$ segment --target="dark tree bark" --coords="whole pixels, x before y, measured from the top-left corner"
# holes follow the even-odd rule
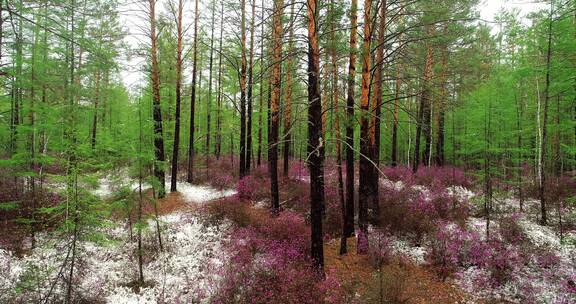
[[[372,113],[370,129],[370,157],[373,163],[371,167],[370,177],[370,196],[369,207],[371,210],[371,221],[378,225],[380,212],[379,201],[379,180],[380,138],[380,123],[381,109],[383,101],[383,92],[382,88],[383,82],[384,48],[386,27],[387,1],[383,0],[380,4],[378,30],[377,36],[378,44],[376,51],[376,65],[374,81],[375,88],[373,96],[374,100],[372,104]]]
[[[350,20],[351,18],[350,49],[348,74],[347,97],[347,111],[346,134],[346,209],[345,232],[346,237],[351,237],[354,233],[354,149],[354,132],[355,118],[354,116],[356,64],[356,42],[357,20],[357,0],[352,0]]]
[[[263,114],[264,110],[263,107],[264,71],[265,69],[263,65],[264,55],[264,25],[265,21],[264,16],[264,11],[265,5],[264,0],[262,0],[261,15],[261,29],[260,52],[260,67],[259,102],[258,133],[258,139],[257,162],[257,166],[261,166],[262,142],[262,132],[263,124],[262,126]]]
[[[239,80],[240,92],[240,139],[239,150],[240,154],[239,165],[239,173],[240,179],[246,175],[246,71],[247,67],[246,52],[246,47],[245,4],[245,0],[241,0],[241,62],[241,67]]]
[[[285,88],[284,123],[283,150],[283,156],[284,160],[283,167],[283,173],[286,178],[288,176],[289,166],[290,147],[292,140],[291,141],[292,115],[292,89],[293,57],[294,23],[295,23],[294,16],[294,7],[295,5],[294,0],[292,0],[290,18],[290,24],[288,48],[287,52],[288,52],[286,68],[286,84]]]
[[[158,187],[158,195],[161,199],[165,194],[165,177],[164,166],[165,156],[163,134],[163,126],[161,109],[160,90],[160,82],[157,52],[157,41],[155,11],[156,0],[149,0],[150,27],[151,47],[152,69],[152,73],[153,107],[154,131],[154,141],[156,162],[154,166],[154,174],[159,184]]]
[[[100,98],[100,69],[98,69],[95,76],[96,80],[95,96],[94,105],[94,109],[92,121],[91,136],[91,150],[95,150],[97,134],[97,130],[98,114]]]
[[[391,157],[391,166],[397,166],[398,162],[398,125],[399,105],[399,101],[401,86],[401,64],[397,63],[396,79],[395,90],[394,104],[393,113],[392,140]]]
[[[413,172],[416,173],[420,164],[420,156],[421,134],[424,133],[426,144],[423,155],[423,161],[426,165],[427,163],[430,151],[430,93],[429,82],[431,77],[433,64],[433,54],[431,46],[429,44],[426,49],[426,53],[427,53],[423,78],[422,90],[420,98],[420,105],[418,110],[416,135],[415,140],[415,145],[413,165]]]
[[[359,212],[358,221],[360,232],[357,249],[359,254],[366,254],[367,244],[368,240],[367,236],[368,232],[368,205],[371,201],[370,192],[371,177],[370,172],[372,171],[370,159],[370,136],[369,132],[370,110],[370,104],[371,60],[371,46],[372,32],[371,28],[372,18],[372,0],[364,0],[364,19],[363,36],[362,59],[361,105],[361,117],[360,122],[361,126],[360,143],[359,182]]]
[[[546,78],[544,107],[544,111],[542,125],[542,132],[540,162],[542,167],[540,171],[540,180],[539,195],[541,206],[541,219],[540,221],[541,225],[547,225],[547,215],[545,191],[546,176],[545,169],[546,146],[548,113],[550,94],[550,77],[551,63],[552,49],[551,51],[552,43],[552,33],[553,11],[553,2],[551,2],[550,7],[548,30],[547,52],[546,57]]]
[[[196,90],[197,63],[197,44],[199,11],[198,10],[198,0],[195,0],[194,32],[193,49],[193,68],[192,75],[191,98],[191,105],[189,134],[188,163],[187,182],[192,184],[193,178],[194,154],[194,142],[195,120],[195,112]]]
[[[177,191],[178,160],[180,137],[180,123],[181,101],[181,89],[182,67],[182,43],[183,33],[182,26],[183,4],[183,0],[179,0],[177,11],[177,48],[176,71],[176,98],[175,121],[174,138],[172,155],[171,180],[171,184],[170,191],[173,192]]]
[[[444,44],[441,51],[441,57],[440,92],[440,99],[438,105],[438,125],[436,145],[435,162],[437,166],[443,166],[445,162],[444,144],[445,142],[445,114],[447,102],[447,91],[446,86],[447,76],[448,46]],[[445,37],[448,32],[447,25],[444,25],[443,33]]]
[[[219,159],[221,154],[222,139],[221,120],[221,104],[223,92],[222,85],[222,69],[223,35],[224,7],[224,1],[221,2],[220,19],[220,30],[219,47],[218,80],[217,106],[216,129],[217,136],[215,150],[216,158]]]
[[[277,161],[278,157],[279,110],[280,106],[281,88],[281,70],[283,29],[282,22],[283,7],[284,5],[283,0],[274,0],[273,30],[272,41],[273,45],[272,52],[272,60],[273,64],[272,68],[271,87],[272,92],[270,104],[271,117],[270,126],[269,151],[269,172],[271,180],[271,197],[273,212],[278,213],[280,207],[279,203]]]
[[[323,245],[322,218],[322,211],[324,203],[324,182],[323,169],[324,155],[322,151],[324,148],[322,140],[322,109],[319,82],[320,49],[319,51],[317,32],[318,12],[316,0],[307,0],[308,32],[308,143],[308,163],[310,178],[311,230],[311,256],[316,269],[323,275],[324,258]]]
[[[246,152],[245,161],[246,173],[249,173],[250,171],[252,159],[252,120],[253,98],[253,89],[254,85],[253,80],[254,58],[254,39],[255,7],[255,0],[252,0],[251,7],[252,5],[252,11],[250,25],[250,42],[249,57],[248,80],[247,105],[247,115],[246,138]]]
[[[210,43],[209,66],[208,94],[206,106],[206,137],[205,146],[206,156],[207,168],[209,168],[209,160],[210,142],[212,137],[211,132],[212,98],[212,92],[213,62],[214,40],[214,31],[216,2],[214,1],[211,8],[211,28]],[[208,173],[211,170],[207,170]]]

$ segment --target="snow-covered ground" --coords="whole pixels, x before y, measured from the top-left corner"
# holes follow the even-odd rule
[[[218,267],[225,259],[220,247],[227,237],[228,224],[217,226],[205,226],[201,220],[191,213],[178,212],[159,217],[164,251],[158,251],[157,235],[153,219],[149,219],[147,227],[143,230],[144,264],[143,270],[146,286],[136,293],[130,285],[138,279],[137,243],[135,235],[131,240],[125,223],[106,220],[97,233],[80,232],[81,238],[77,243],[77,256],[73,286],[76,293],[87,299],[104,299],[109,303],[147,303],[204,302],[214,291],[215,282],[218,278],[215,271],[206,271],[211,267]],[[38,302],[49,294],[56,299],[63,299],[66,291],[65,283],[69,267],[65,267],[70,246],[70,239],[55,232],[38,234],[36,241],[37,245],[33,251],[22,257],[17,257],[10,252],[0,248],[0,303],[19,301],[28,302]],[[235,194],[234,190],[219,191],[208,187],[179,183],[178,188],[184,199],[190,203],[202,203],[218,198]],[[104,178],[95,193],[104,198],[110,195],[117,184]]]

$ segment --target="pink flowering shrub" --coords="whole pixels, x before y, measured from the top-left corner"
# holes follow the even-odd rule
[[[422,165],[418,170],[414,177],[416,183],[423,185],[432,186],[439,186],[443,187],[454,186],[460,186],[468,188],[472,186],[472,182],[471,178],[467,177],[462,169],[456,167],[450,166],[440,166],[442,167],[434,166],[427,167]]]
[[[465,230],[454,224],[444,224],[439,226],[431,242],[429,251],[427,255],[427,260],[435,269],[439,277],[444,280],[450,276],[461,267],[475,266],[486,269],[491,273],[488,282],[491,286],[499,286],[509,280],[514,270],[518,268],[526,262],[516,247],[508,245],[500,241],[496,240],[484,241],[477,232],[470,232]]]
[[[413,184],[413,176],[411,167],[403,166],[390,167],[392,166],[388,167],[385,167],[381,170],[386,178],[393,181],[402,181],[407,184]]]
[[[378,269],[380,267],[385,263],[388,263],[391,257],[392,253],[392,241],[388,231],[384,229],[377,229],[369,235],[369,241],[370,245],[368,251],[368,255],[373,266]]]
[[[518,223],[519,219],[520,219],[521,215],[517,213],[504,217],[499,220],[499,231],[502,238],[505,242],[516,245],[519,245],[526,241],[526,236],[522,228]]]
[[[248,175],[246,176],[245,176],[239,180],[236,188],[237,192],[236,196],[240,199],[245,200],[251,200],[255,197],[256,190],[258,187],[262,187],[265,185],[258,185],[256,181],[252,176]]]
[[[210,185],[214,187],[219,190],[228,189],[228,188],[232,188],[235,182],[234,178],[230,175],[226,173],[227,174],[218,174],[214,176],[211,177],[210,181]]]
[[[416,235],[418,239],[433,228],[432,219],[425,216],[428,212],[428,208],[431,208],[430,204],[420,197],[418,192],[408,187],[406,187],[399,191],[390,188],[382,187],[380,190],[380,223],[393,233],[407,233]],[[419,210],[423,212],[414,212]]]
[[[461,254],[465,245],[466,237],[465,232],[454,226],[445,225],[439,228],[434,237],[430,245],[430,248],[427,257],[428,262],[434,267],[437,274],[443,281],[456,271],[462,260]]]
[[[321,302],[328,303],[340,303],[343,295],[340,284],[332,272],[328,271],[326,280],[322,281],[318,274],[313,269],[308,253],[309,247],[308,243],[309,229],[300,216],[292,212],[284,211],[276,218],[269,218],[268,223],[257,223],[253,226],[237,229],[233,232],[229,242],[224,248],[229,257],[229,262],[219,270],[221,279],[218,285],[218,291],[211,300],[212,303],[315,303]]]
[[[309,175],[309,173],[305,163],[302,161],[303,162],[298,161],[294,161],[289,164],[289,169],[288,173],[290,178],[295,179],[300,179],[304,177]]]
[[[383,186],[380,190],[380,222],[392,232],[396,232],[412,234],[418,239],[434,230],[438,221],[451,221],[463,224],[467,218],[471,208],[468,202],[459,202],[455,197],[451,196],[443,189],[439,187],[435,187],[423,192],[417,189],[409,187],[405,187],[399,190]]]
[[[369,243],[368,236],[364,231],[360,230],[358,231],[357,240],[357,253],[360,254],[367,254],[369,249]]]

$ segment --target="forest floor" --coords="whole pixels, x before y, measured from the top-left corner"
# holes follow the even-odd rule
[[[376,267],[373,254],[357,255],[355,238],[348,238],[348,254],[339,255],[340,240],[335,236],[325,238],[325,268],[338,282],[338,289],[347,295],[331,303],[380,303],[382,298],[391,303],[575,303],[576,251],[573,243],[561,244],[557,232],[549,226],[543,227],[537,224],[538,202],[532,199],[524,200],[525,213],[517,213],[519,202],[513,195],[503,193],[496,197],[498,203],[490,227],[490,233],[494,239],[507,239],[506,230],[516,229],[523,241],[505,243],[505,249],[496,252],[505,258],[504,264],[472,263],[459,257],[463,251],[468,252],[473,243],[485,238],[486,220],[472,210],[459,225],[449,221],[435,226],[436,235],[430,234],[418,241],[410,234],[393,232],[386,235],[386,262]],[[251,184],[236,184],[227,179],[218,181],[209,178],[201,186],[178,182],[179,193],[170,193],[156,205],[144,204],[143,213],[147,223],[142,232],[144,285],[138,284],[137,231],[133,212],[130,216],[117,211],[93,229],[80,232],[82,236],[77,243],[77,266],[73,282],[74,294],[85,303],[153,303],[206,302],[220,293],[228,264],[239,258],[230,246],[238,236],[238,227],[260,227],[268,225],[266,186],[256,180]],[[17,247],[6,246],[15,238],[7,229],[0,239],[0,302],[19,302],[50,303],[54,299],[61,299],[66,295],[67,277],[65,266],[69,262],[71,238],[65,230],[47,229],[36,234],[36,244],[32,250],[29,238],[24,237]],[[135,181],[117,172],[114,176],[102,173],[89,192],[106,202],[112,202],[121,183],[136,193],[139,187]],[[298,193],[307,187],[308,177],[299,169],[283,182],[283,198],[288,191],[294,197],[283,201],[283,209],[306,216],[306,204],[299,204]],[[433,201],[434,191],[426,186],[399,179],[381,178],[380,183],[384,196],[410,191],[425,201]],[[443,190],[458,202],[473,201],[482,195],[461,186],[450,186]],[[448,237],[440,248],[448,252],[456,245],[454,256],[442,254],[442,258],[459,260],[435,263],[433,254],[441,237]],[[490,279],[500,270],[505,280],[496,286]],[[251,198],[240,201],[236,188],[243,193],[250,192]],[[565,233],[568,239],[574,238],[575,230],[569,226]],[[148,185],[142,184],[147,201],[152,195]],[[56,180],[49,187],[62,190],[62,184]],[[157,225],[160,229],[163,249],[159,248]],[[285,223],[272,221],[270,225],[278,225],[280,231]],[[7,225],[3,228],[19,230],[18,225]],[[480,251],[493,251],[496,249],[481,247]],[[439,276],[446,268],[450,274]]]

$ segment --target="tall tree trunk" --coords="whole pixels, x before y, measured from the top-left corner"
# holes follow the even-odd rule
[[[283,150],[283,156],[284,160],[283,167],[283,173],[286,178],[288,176],[291,139],[292,117],[292,81],[294,48],[293,48],[295,16],[294,12],[295,2],[292,0],[291,4],[289,41],[287,53],[288,53],[286,67],[286,84],[285,88],[284,123]]]
[[[264,60],[264,27],[265,21],[264,17],[265,5],[264,0],[262,0],[261,7],[261,29],[260,52],[260,73],[259,96],[259,109],[258,126],[259,124],[258,133],[258,141],[257,162],[257,166],[261,166],[262,142],[262,130],[263,126],[262,124],[264,108],[263,110],[264,73],[265,69],[263,64]]]
[[[372,0],[364,0],[364,21],[363,36],[362,59],[361,105],[361,117],[360,122],[361,126],[360,143],[359,182],[359,212],[358,221],[360,232],[357,249],[359,254],[366,254],[368,246],[368,204],[372,201],[370,187],[371,178],[370,173],[372,169],[370,159],[370,136],[369,132],[370,110],[371,59],[372,21]]]
[[[220,20],[220,28],[219,49],[218,78],[218,84],[217,107],[216,129],[217,137],[215,150],[216,158],[218,159],[220,158],[222,142],[221,117],[221,104],[223,92],[222,75],[222,68],[223,36],[223,32],[224,10],[224,1],[221,1]]]
[[[273,31],[272,40],[273,46],[272,50],[273,54],[272,60],[273,64],[272,68],[271,87],[272,94],[270,103],[271,103],[270,111],[271,111],[269,150],[269,172],[271,180],[271,196],[273,212],[277,213],[280,207],[279,203],[278,182],[277,162],[278,158],[278,141],[279,119],[279,114],[281,91],[281,70],[283,29],[282,22],[283,7],[284,5],[283,0],[274,0]]]
[[[250,25],[250,39],[249,60],[248,81],[247,104],[247,111],[246,140],[246,152],[245,161],[246,173],[250,172],[251,163],[252,159],[252,120],[253,98],[253,89],[254,85],[253,80],[254,58],[254,34],[255,12],[255,0],[252,0],[251,7],[252,5],[252,11]]]
[[[516,123],[517,127],[517,146],[518,152],[517,171],[518,169],[517,176],[517,187],[519,202],[519,207],[521,213],[523,211],[523,207],[524,199],[522,189],[522,182],[523,184],[522,177],[523,173],[522,172],[523,157],[522,146],[522,111],[520,99],[516,98],[516,111],[517,119]]]
[[[157,180],[159,189],[158,194],[161,199],[165,194],[165,178],[164,165],[165,157],[163,135],[163,126],[161,109],[160,90],[160,82],[157,52],[156,18],[155,13],[156,0],[149,0],[150,35],[151,41],[151,48],[152,68],[151,73],[153,96],[153,108],[154,130],[154,142],[156,163],[154,165],[154,174]]]
[[[339,105],[339,90],[338,67],[336,47],[337,40],[335,34],[336,27],[335,24],[335,13],[334,0],[331,0],[329,8],[330,10],[330,34],[331,43],[330,48],[332,80],[332,100],[334,115],[334,122],[336,145],[336,154],[338,183],[338,197],[341,208],[342,218],[342,230],[340,254],[346,253],[347,249],[347,243],[345,230],[346,210],[344,191],[344,185],[342,167],[341,142],[340,118]]]
[[[444,149],[445,137],[445,111],[447,103],[447,90],[446,86],[447,78],[448,45],[444,44],[441,51],[441,57],[440,92],[440,99],[438,105],[438,125],[436,145],[435,162],[437,166],[443,166],[445,161]],[[443,31],[445,37],[448,33],[447,25],[444,25]]]
[[[396,77],[395,88],[395,92],[393,114],[392,139],[391,156],[391,166],[395,167],[398,163],[398,129],[399,107],[399,101],[401,86],[401,65],[399,61],[397,64]]]
[[[99,67],[96,73],[95,72],[96,83],[96,87],[94,105],[94,110],[92,122],[91,135],[91,150],[95,150],[97,134],[97,130],[98,114],[100,98],[100,69]]]
[[[214,40],[214,34],[215,12],[215,6],[216,2],[214,1],[211,8],[211,30],[210,43],[209,66],[208,94],[206,113],[206,137],[205,146],[207,166],[208,167],[209,156],[211,135],[211,118],[212,94],[212,90],[213,62]],[[209,170],[206,171],[209,172]]]
[[[546,62],[546,77],[544,107],[544,111],[542,125],[542,131],[540,161],[542,168],[540,171],[540,182],[539,195],[541,206],[541,225],[547,225],[547,215],[546,204],[545,189],[546,175],[544,165],[545,167],[547,128],[548,113],[550,94],[550,77],[552,49],[551,51],[552,43],[552,33],[553,11],[553,2],[551,2],[548,29],[548,34]]]
[[[420,98],[420,104],[416,124],[417,129],[416,130],[415,144],[413,164],[413,172],[416,173],[420,164],[420,155],[421,135],[423,131],[426,139],[426,144],[425,151],[423,155],[423,162],[426,163],[429,155],[429,151],[430,140],[427,135],[429,135],[430,109],[430,99],[429,83],[431,76],[433,64],[432,49],[430,45],[427,45],[426,50],[426,59],[424,73],[422,81],[422,90]],[[427,148],[428,152],[426,152]]]
[[[240,179],[246,175],[246,71],[247,67],[246,52],[246,46],[245,3],[246,0],[241,0],[241,48],[241,68],[239,78],[240,94],[240,139],[239,150],[240,154],[239,165],[239,173]]]
[[[198,54],[197,44],[198,42],[198,23],[199,15],[198,4],[198,0],[195,0],[195,7],[194,28],[193,51],[193,69],[192,74],[191,97],[191,106],[190,119],[189,136],[188,159],[188,163],[187,182],[192,184],[193,178],[194,152],[194,142],[195,120],[195,112],[196,90],[197,62]]]
[[[346,237],[351,237],[354,233],[354,153],[354,132],[355,118],[354,114],[355,94],[356,62],[356,43],[357,21],[357,0],[352,0],[350,16],[351,24],[350,40],[349,45],[350,49],[347,85],[347,111],[346,134],[346,209],[345,232]]]
[[[182,25],[183,7],[183,0],[178,0],[177,25],[177,42],[176,75],[176,95],[175,124],[172,156],[171,171],[171,184],[170,191],[173,192],[177,191],[178,162],[180,137],[180,123],[181,101],[181,89],[182,67],[182,47],[183,29]]]
[[[371,219],[373,223],[377,224],[380,216],[378,185],[379,177],[380,139],[380,123],[381,109],[383,101],[383,92],[382,88],[383,84],[384,47],[386,27],[387,1],[383,0],[380,4],[378,30],[377,36],[378,42],[376,53],[376,63],[375,78],[374,82],[375,86],[371,113],[370,136],[370,157],[373,163],[370,174],[370,196],[369,207],[371,210]]]
[[[324,260],[322,222],[322,213],[324,202],[324,178],[323,169],[324,155],[322,151],[324,148],[322,136],[322,109],[319,82],[319,77],[320,53],[317,34],[318,22],[318,10],[316,0],[307,0],[308,32],[308,142],[308,162],[310,178],[311,234],[311,256],[316,269],[321,273],[323,273]]]

